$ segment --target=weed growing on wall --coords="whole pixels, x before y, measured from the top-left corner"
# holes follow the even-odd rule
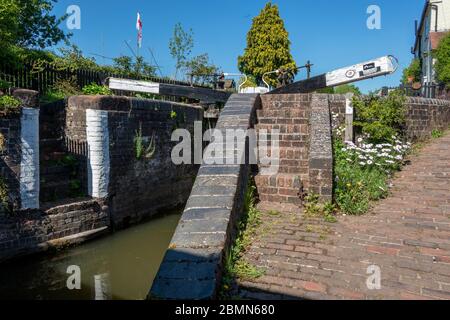
[[[251,244],[256,233],[256,229],[261,223],[261,212],[256,208],[255,199],[255,195],[256,187],[252,184],[250,184],[245,197],[244,214],[238,224],[236,240],[230,249],[226,258],[224,270],[223,283],[223,295],[225,295],[231,288],[234,279],[249,280],[258,278],[264,275],[264,270],[258,268],[243,259],[244,254]]]
[[[0,210],[1,212],[3,207],[3,209],[7,209],[9,206],[9,202],[8,189],[3,177],[0,176]]]
[[[363,138],[359,138],[357,144],[349,143],[344,143],[338,138],[334,139],[335,179],[335,196],[336,202],[340,210],[345,214],[358,215],[364,214],[369,210],[371,201],[375,201],[383,198],[388,195],[389,187],[389,179],[393,172],[400,169],[405,156],[411,147],[411,143],[404,143],[395,135],[389,138],[393,143],[384,142],[386,143],[374,144],[369,142],[370,136],[367,135]]]
[[[142,133],[142,124],[140,124],[139,130],[136,131],[134,141],[135,151],[135,155],[137,160],[146,159],[148,159],[152,158],[156,150],[155,135],[152,136],[151,140],[147,146],[145,146],[146,143]]]
[[[5,136],[1,133],[0,134],[0,153],[4,153],[6,149],[6,140]]]
[[[14,113],[18,113],[20,110],[21,102],[17,99],[13,97],[8,95],[3,95],[5,96],[0,96],[0,114],[4,114],[6,115]]]

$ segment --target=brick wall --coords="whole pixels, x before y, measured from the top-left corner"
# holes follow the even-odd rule
[[[259,134],[266,130],[270,136],[274,129],[279,131],[279,167],[277,172],[268,174],[264,172],[265,166],[259,165],[260,172],[255,179],[258,190],[259,197],[261,202],[284,203],[299,205],[301,204],[301,196],[304,190],[308,189],[309,183],[309,159],[310,125],[309,120],[311,116],[311,95],[307,94],[282,94],[278,95],[262,95],[261,98],[262,105],[261,109],[257,111],[258,121],[256,128]],[[276,156],[269,140],[268,145],[270,156]],[[259,140],[259,146],[267,142]]]
[[[304,194],[311,193],[318,194],[324,202],[332,199],[332,163],[331,118],[330,112],[336,113],[339,117],[333,118],[336,126],[345,123],[346,100],[344,95],[308,94],[282,94],[280,95],[261,95],[262,107],[258,112],[258,123],[256,127],[259,132],[263,129],[270,130],[276,129],[280,131],[280,165],[278,173],[269,175],[260,173],[256,178],[259,197],[262,202],[277,203],[285,203],[297,205],[301,205],[301,199]],[[260,165],[260,172],[264,168]]]
[[[25,112],[21,111],[12,115],[0,114],[0,131],[3,136],[3,150],[0,150],[0,173],[5,182],[8,189],[8,195],[12,210],[17,210],[21,209],[22,203],[22,198],[24,195],[24,187],[22,182],[22,195],[21,192],[21,178],[24,182],[27,178],[24,172],[27,168],[20,164],[24,161],[23,152],[24,145],[22,142],[23,134],[27,136],[36,134],[36,132],[26,132],[21,128],[23,120],[29,118],[23,113],[30,114],[32,110],[26,110]],[[38,108],[38,93],[31,90],[17,89],[12,92],[13,96],[21,102],[21,108]],[[31,141],[27,141],[26,147],[33,147]],[[31,154],[26,156],[32,157]],[[35,190],[31,190],[32,194]],[[33,114],[28,117],[31,118]]]
[[[345,125],[346,103],[346,96],[343,94],[330,94],[329,93],[328,98],[331,114],[336,115],[338,116],[336,117],[332,117],[332,126],[333,128],[337,128],[343,125]]]
[[[21,118],[20,114],[7,115],[9,116],[0,115],[0,132],[2,133],[4,141],[3,144],[3,151],[0,150],[0,173],[8,188],[9,192],[9,197],[12,205],[12,209],[16,210],[20,208],[20,184],[19,179],[20,173],[21,151],[21,143],[20,132]]]
[[[89,200],[58,206],[50,209],[19,211],[9,214],[4,215],[0,220],[0,262],[10,258],[28,254],[47,250],[52,247],[64,246],[84,240],[106,230],[109,223],[107,204],[100,200]]]
[[[177,166],[172,163],[171,156],[172,148],[179,142],[171,142],[171,134],[175,128],[187,128],[193,135],[194,121],[203,121],[203,109],[199,107],[162,101],[137,99],[124,97],[98,97],[79,96],[69,98],[66,121],[66,134],[69,139],[81,141],[86,141],[86,109],[107,111],[108,116],[109,152],[109,179],[108,194],[112,216],[112,220],[117,228],[125,227],[130,224],[137,223],[158,213],[185,204],[191,190],[198,168],[194,165],[183,165]],[[156,153],[149,159],[136,160],[134,141],[137,132],[141,127],[143,136],[147,143],[154,137],[156,144]]]
[[[450,122],[450,100],[443,100],[423,98],[416,98],[408,97],[405,105],[406,111],[406,133],[408,138],[412,140],[419,140],[429,138],[433,130],[445,130],[449,128]]]

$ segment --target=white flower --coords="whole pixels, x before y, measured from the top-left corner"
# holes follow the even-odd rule
[[[399,155],[394,158],[397,160],[401,160],[404,158],[400,155]]]
[[[361,166],[365,166],[367,164],[365,162],[361,162],[359,163]]]
[[[362,138],[358,138],[357,140],[360,144],[363,140]]]
[[[386,160],[386,163],[390,164],[394,164],[395,162],[390,160]]]
[[[372,165],[373,163],[372,159],[371,161],[370,159],[367,163],[368,165]]]

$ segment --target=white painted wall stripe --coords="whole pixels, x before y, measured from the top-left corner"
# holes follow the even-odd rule
[[[20,186],[21,208],[24,209],[39,209],[39,191],[40,183],[39,160],[39,110],[31,108],[22,108],[21,123],[21,153],[20,176]]]
[[[107,198],[108,192],[110,169],[109,144],[108,117],[108,112],[103,110],[96,110],[88,109],[86,112],[87,135],[88,151],[88,191],[89,195],[95,198]]]

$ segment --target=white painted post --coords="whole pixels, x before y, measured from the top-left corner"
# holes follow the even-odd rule
[[[354,136],[353,127],[354,111],[352,103],[353,94],[351,93],[346,95],[346,104],[345,125],[346,126],[345,133],[345,142],[353,142]]]
[[[88,152],[88,194],[94,198],[107,198],[108,192],[110,169],[109,144],[108,117],[108,112],[103,110],[96,110],[88,109],[86,112],[86,117]]]
[[[20,175],[20,188],[21,208],[25,210],[28,209],[39,209],[39,203],[40,171],[39,164],[39,109],[23,107],[22,109],[21,120],[21,152]]]

